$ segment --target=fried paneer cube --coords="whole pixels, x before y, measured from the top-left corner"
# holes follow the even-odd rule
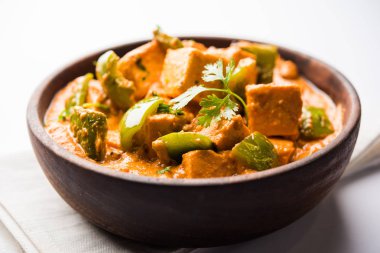
[[[221,88],[221,81],[207,82],[202,81],[202,73],[205,65],[217,62],[218,57],[203,52],[194,48],[181,48],[174,50],[168,49],[163,68],[161,78],[163,85],[166,89],[167,96],[175,97],[181,94],[191,87],[196,85],[203,84],[207,87]]]
[[[156,40],[154,40],[129,52],[121,58],[118,64],[118,68],[124,77],[129,80],[134,82],[136,89],[135,94],[135,98],[138,100],[144,97],[152,84],[159,81],[160,77],[165,56],[165,52],[161,48]]]
[[[183,159],[179,169],[183,169],[187,178],[201,178],[220,177],[231,176],[237,173],[237,169],[236,165],[230,156],[230,152],[226,151],[221,153],[217,153],[211,150],[195,150],[184,154],[182,157]]]
[[[243,140],[247,136],[248,136],[250,132],[248,128],[245,124],[243,119],[240,115],[236,115],[230,120],[226,120],[224,119],[208,127],[204,127],[197,124],[197,118],[194,119],[191,125],[186,126],[185,129],[187,131],[197,132],[208,137],[212,140],[216,147],[219,151],[232,149],[235,144]]]
[[[251,131],[257,131],[268,136],[293,136],[298,134],[298,124],[302,111],[302,106],[301,91],[299,86],[291,84],[283,85],[272,84],[250,85],[246,86],[246,93],[248,113],[248,126]]]

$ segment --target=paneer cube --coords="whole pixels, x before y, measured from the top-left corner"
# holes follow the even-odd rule
[[[160,77],[165,56],[164,52],[161,48],[156,40],[145,44],[129,52],[121,58],[118,64],[118,68],[125,78],[131,81],[133,81],[136,87],[135,98],[138,100],[144,97],[152,84],[159,81]]]
[[[241,59],[237,65],[230,79],[229,85],[230,89],[244,99],[245,99],[245,87],[249,84],[256,84],[257,82],[257,73],[256,62],[257,61],[252,58],[248,57]]]
[[[241,59],[249,57],[255,60],[256,58],[254,54],[247,52],[236,46],[231,46],[227,48],[220,48],[210,47],[207,49],[207,53],[214,55],[219,58],[223,58],[225,62],[226,63],[228,63],[232,58],[237,66],[237,64],[238,64]]]
[[[276,138],[270,138],[271,143],[274,145],[277,151],[279,159],[280,164],[283,165],[289,163],[291,158],[293,155],[295,151],[295,146],[293,141],[288,140]]]
[[[250,85],[246,86],[246,92],[248,115],[248,126],[251,131],[257,131],[268,136],[292,136],[298,134],[298,124],[302,109],[302,105],[301,92],[299,86],[291,84],[285,85],[268,84],[264,85]]]
[[[192,115],[187,114],[178,116],[171,114],[156,114],[149,117],[140,131],[136,133],[133,139],[134,145],[142,147],[143,149],[151,158],[156,157],[156,152],[152,148],[152,142],[158,138],[169,133],[181,131],[183,126],[191,121]]]
[[[204,127],[197,124],[197,119],[194,119],[191,125],[185,127],[186,131],[198,132],[208,137],[212,140],[216,147],[220,151],[225,150],[229,150],[237,143],[243,140],[247,136],[248,136],[250,132],[248,128],[245,124],[243,119],[240,115],[236,115],[230,120],[222,120],[214,124],[212,124],[208,127]]]
[[[237,167],[234,161],[230,157],[230,152],[226,151],[227,152],[217,153],[211,150],[195,150],[184,154],[183,156],[182,164],[180,165],[180,169],[184,170],[186,177],[191,178],[201,178],[222,177],[235,175],[237,171]]]
[[[202,78],[203,75],[204,65],[216,63],[218,59],[216,56],[204,53],[202,51],[192,48],[182,48],[174,50],[169,49],[165,59],[161,77],[161,81],[166,89],[168,97],[176,97],[191,87],[196,85],[203,84],[207,87],[221,88],[222,86],[221,81],[208,82],[204,82]],[[197,96],[198,100],[206,94],[200,94],[203,96]]]

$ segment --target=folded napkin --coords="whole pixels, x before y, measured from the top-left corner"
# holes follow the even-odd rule
[[[27,151],[0,158],[0,253],[21,252],[34,253],[38,252],[45,253],[68,252],[72,253],[99,252],[115,253],[120,252],[190,252],[192,249],[178,249],[149,246],[115,236],[94,226],[70,207],[54,190],[45,177],[32,151]]]

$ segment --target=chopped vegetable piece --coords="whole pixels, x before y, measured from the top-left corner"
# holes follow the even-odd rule
[[[108,51],[99,57],[96,66],[96,74],[97,78],[101,83],[104,89],[111,100],[116,106],[123,110],[127,109],[134,104],[134,100],[133,95],[135,91],[134,82],[130,81],[123,77],[121,73],[117,69],[117,64],[120,58],[112,51]]]
[[[231,90],[244,99],[245,99],[245,89],[246,85],[251,84],[255,84],[257,80],[256,62],[254,59],[250,58],[245,58],[241,60],[240,60],[237,66],[234,70],[231,76],[229,86]]]
[[[276,150],[273,144],[269,140],[266,136],[258,132],[254,132],[254,133],[245,138],[244,140],[237,144],[235,146],[232,150],[232,156],[239,161],[249,166],[253,169],[260,171],[272,168],[278,165],[278,155]]]
[[[168,49],[168,48],[172,49],[176,49],[184,47],[183,44],[180,39],[168,35],[162,32],[161,28],[159,27],[157,27],[153,32],[154,37],[160,44],[164,49]]]
[[[87,109],[90,108],[95,108],[105,112],[109,112],[110,111],[110,107],[108,105],[96,102],[97,103],[84,103],[82,106],[82,107]]]
[[[203,135],[197,133],[191,132],[175,132],[163,136],[159,138],[153,142],[153,149],[156,150],[155,146],[158,144],[160,145],[163,144],[166,148],[166,150],[170,158],[179,162],[182,158],[182,155],[187,152],[194,150],[204,150],[213,149],[213,144],[211,140],[207,137]]]
[[[105,142],[107,131],[107,119],[105,114],[92,110],[77,106],[73,108],[73,112],[70,121],[70,128],[73,134],[77,141],[83,149],[88,157],[97,161],[101,161],[104,159],[106,152],[106,140]]]
[[[120,132],[120,141],[122,148],[126,151],[132,149],[132,139],[135,134],[141,129],[145,122],[148,116],[156,112],[159,104],[163,102],[162,98],[156,96],[142,100],[137,103],[126,112],[120,122],[119,128]]]
[[[323,138],[330,134],[334,132],[333,127],[329,119],[324,110],[324,109],[316,107],[311,106],[307,106],[302,109],[301,125],[300,128],[301,137],[305,139],[318,139]]]
[[[89,82],[93,79],[93,74],[89,73],[76,79],[74,81],[76,84],[73,95],[67,100],[66,99],[65,108],[59,116],[59,120],[64,120],[70,117],[72,113],[73,108],[76,106],[81,106],[86,102],[86,98],[88,93],[89,86]]]
[[[239,44],[240,43],[237,44],[243,48],[241,49],[246,50],[246,51],[256,55],[257,59],[257,64],[259,68],[259,72],[258,81],[260,83],[268,83],[272,82],[273,72],[273,70],[275,66],[275,62],[278,54],[277,47],[270,45],[265,44],[253,43],[242,42]]]

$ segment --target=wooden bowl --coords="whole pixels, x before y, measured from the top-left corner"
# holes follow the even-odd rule
[[[43,121],[45,113],[55,93],[73,79],[85,73],[94,71],[93,63],[103,51],[89,55],[70,64],[52,75],[40,85],[31,97],[27,112],[27,120],[31,142],[41,167],[52,185],[67,203],[94,224],[114,234],[145,243],[158,245],[188,247],[204,247],[235,243],[263,235],[284,227],[302,216],[322,200],[341,176],[350,159],[358,134],[361,110],[358,95],[348,80],[334,68],[310,56],[282,47],[278,48],[283,58],[292,60],[298,65],[300,73],[326,92],[333,100],[344,108],[343,130],[328,146],[307,158],[280,167],[257,173],[221,178],[197,179],[170,179],[145,177],[111,170],[73,155],[58,145],[45,131]],[[235,38],[191,37],[208,46],[227,47]],[[118,55],[122,55],[147,41],[140,41],[112,48]]]

